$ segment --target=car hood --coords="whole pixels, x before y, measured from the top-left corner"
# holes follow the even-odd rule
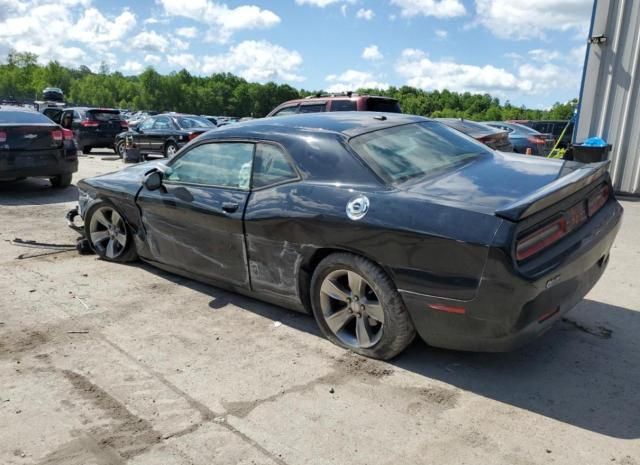
[[[424,196],[436,201],[452,204],[464,208],[484,211],[490,213],[505,207],[561,177],[565,176],[579,168],[582,164],[531,156],[517,155],[499,152],[494,152],[490,155],[475,160],[463,166],[433,178],[425,178],[416,182],[408,183],[400,188],[414,195]]]

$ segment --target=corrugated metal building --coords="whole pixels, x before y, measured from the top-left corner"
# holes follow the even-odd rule
[[[615,189],[620,192],[630,194],[640,194],[640,4],[639,0],[595,0],[590,35],[590,42],[588,46],[580,98],[580,106],[573,142],[581,142],[588,137],[599,136],[612,145],[611,160],[611,173]]]

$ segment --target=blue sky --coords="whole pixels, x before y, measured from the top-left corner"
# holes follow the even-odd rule
[[[125,74],[139,74],[147,65],[165,73],[185,68],[194,74],[228,71],[260,83],[271,80],[309,89],[352,90],[360,86],[379,87],[410,85],[428,90],[448,88],[455,91],[486,92],[518,105],[541,109],[577,96],[592,5],[592,0],[230,0],[224,2],[202,0],[0,0],[0,57],[10,49],[36,52],[43,63],[55,59],[68,66],[87,65],[96,71],[102,61]]]

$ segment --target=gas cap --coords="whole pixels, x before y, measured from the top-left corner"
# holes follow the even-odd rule
[[[348,203],[346,207],[346,212],[348,217],[353,220],[358,220],[364,217],[367,213],[369,209],[370,203],[368,198],[364,195],[360,195],[351,199]]]

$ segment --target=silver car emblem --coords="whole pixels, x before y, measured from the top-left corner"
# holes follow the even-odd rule
[[[347,203],[346,210],[347,216],[351,219],[355,221],[362,219],[367,213],[369,209],[370,203],[368,198],[364,195],[360,195],[353,198]]]
[[[24,135],[23,138],[28,139],[33,139],[37,137],[37,135],[35,134],[26,134],[28,135]]]

